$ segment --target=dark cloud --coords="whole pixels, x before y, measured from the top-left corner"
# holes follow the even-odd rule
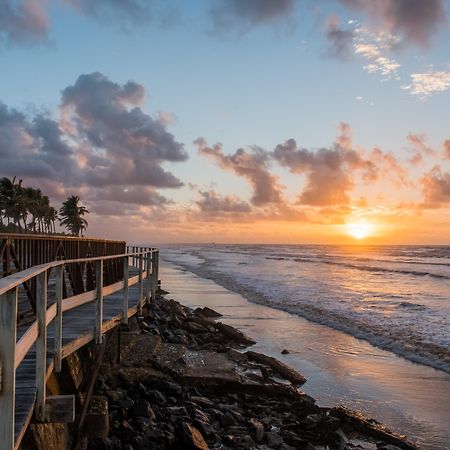
[[[207,143],[203,138],[199,138],[194,142],[197,146],[200,154],[208,157],[215,161],[221,168],[232,172],[245,178],[250,184],[253,190],[253,195],[251,200],[254,205],[263,205],[269,203],[279,203],[283,202],[281,188],[278,183],[278,178],[269,172],[269,165],[270,155],[262,149],[255,146],[249,149],[239,149],[232,155],[225,155],[221,144],[217,144],[212,147],[208,147]]]
[[[46,116],[39,114],[33,119],[29,119],[22,113],[14,109],[10,109],[0,101],[0,148],[1,170],[2,174],[28,176],[35,178],[46,178],[59,179],[71,176],[75,166],[73,158],[73,150],[64,142],[62,133],[58,123]]]
[[[151,188],[140,186],[110,186],[106,188],[92,190],[88,195],[88,200],[95,201],[104,201],[124,203],[128,204],[146,206],[162,206],[170,203],[170,201],[165,197],[159,194],[158,192]]]
[[[48,41],[48,34],[49,26],[47,17],[41,2],[36,0],[23,0],[18,2],[11,0],[0,0],[0,43],[29,44],[42,43]]]
[[[435,166],[432,170],[425,174],[420,180],[424,197],[424,207],[433,208],[439,207],[445,203],[450,203],[450,173],[447,172],[443,172],[440,166]]]
[[[228,33],[232,31],[242,32],[246,32],[254,26],[268,24],[275,24],[285,19],[293,13],[296,5],[296,0],[214,0],[210,13],[212,20],[214,31],[221,33]]]
[[[299,147],[294,139],[290,139],[283,144],[278,144],[273,153],[273,157],[284,167],[288,168],[292,173],[305,174],[307,178],[306,186],[299,198],[300,203],[313,206],[323,206],[345,204],[350,204],[349,192],[354,188],[353,171],[361,171],[366,181],[373,181],[378,178],[377,168],[373,162],[363,158],[359,152],[353,149],[350,134],[350,127],[343,123],[341,127],[341,134],[332,148],[323,148],[313,151]]]
[[[80,76],[74,85],[66,88],[62,94],[61,116],[59,122],[42,113],[30,117],[0,102],[0,176],[23,177],[46,189],[51,196],[59,200],[75,189],[93,205],[92,211],[111,209],[114,203],[117,212],[144,207],[162,207],[171,202],[157,192],[155,188],[178,188],[184,184],[161,166],[166,162],[179,162],[188,159],[183,147],[166,129],[165,122],[158,117],[154,118],[143,112],[140,107],[146,96],[144,87],[131,81],[121,85],[112,82],[101,73]]]
[[[443,0],[339,0],[345,5],[357,10],[365,12],[371,20],[379,25],[384,29],[402,35],[407,41],[421,45],[426,45],[429,41],[431,37],[446,21],[445,9]]]
[[[187,155],[182,144],[176,141],[173,135],[168,132],[161,121],[146,114],[139,107],[145,99],[145,88],[133,82],[128,82],[122,86],[111,81],[99,72],[86,75],[81,75],[73,86],[67,87],[62,93],[62,109],[64,128],[81,145],[80,154],[83,158],[85,184],[100,186],[115,184],[124,185],[144,185],[158,187],[176,188],[182,186],[182,182],[160,166],[165,161],[186,161]]]
[[[222,196],[211,190],[209,191],[198,191],[202,198],[196,202],[196,203],[202,212],[211,215],[220,215],[224,213],[239,214],[251,212],[251,206],[247,203],[234,196]]]
[[[328,55],[336,58],[345,60],[350,59],[353,53],[353,48],[352,48],[354,36],[354,30],[347,30],[342,28],[340,20],[337,16],[331,16],[327,22],[325,30],[325,35],[328,42],[328,49],[327,51]]]

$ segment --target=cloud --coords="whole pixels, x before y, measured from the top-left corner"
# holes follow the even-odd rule
[[[340,18],[334,15],[328,18],[325,29],[325,35],[329,45],[328,50],[328,54],[339,59],[350,59],[352,52],[352,48],[354,37],[354,31],[350,29],[342,29]]]
[[[419,134],[409,133],[407,137],[408,142],[411,146],[413,150],[413,155],[409,160],[411,164],[416,165],[421,164],[426,156],[436,156],[436,151],[430,147],[426,146],[426,138],[424,134]]]
[[[450,138],[449,140],[445,140],[443,144],[444,153],[444,157],[447,159],[450,159]]]
[[[214,31],[223,34],[231,31],[241,33],[247,32],[254,26],[271,24],[272,25],[276,24],[290,16],[295,11],[295,0],[213,0],[213,5],[210,10],[210,14]]]
[[[37,178],[44,178],[57,179],[63,177],[69,177],[75,166],[72,149],[64,142],[63,135],[58,123],[46,116],[40,114],[31,119],[15,109],[10,109],[0,101],[0,150],[1,170],[3,174],[19,175]]]
[[[187,155],[182,144],[176,141],[173,135],[168,133],[161,121],[146,114],[140,108],[146,96],[144,87],[133,82],[128,82],[122,86],[111,81],[103,75],[97,72],[86,75],[81,75],[74,84],[63,90],[61,106],[65,131],[77,142],[82,145],[81,151],[84,161],[84,182],[89,185],[102,186],[114,184],[123,185],[144,185],[156,187],[173,188],[180,187],[183,183],[160,166],[163,161],[177,162],[187,160]]]
[[[353,49],[355,54],[362,57],[369,62],[363,67],[369,74],[381,74],[384,80],[392,78],[399,79],[398,71],[401,66],[397,61],[388,55],[395,47],[398,43],[398,39],[392,34],[385,32],[375,32],[363,27],[357,27],[354,31]]]
[[[437,92],[442,92],[450,89],[450,72],[446,71],[435,71],[431,69],[430,71],[423,73],[417,73],[411,74],[411,84],[402,86],[402,89],[410,91],[411,94],[418,96],[422,99],[426,99],[430,95]]]
[[[289,139],[285,143],[277,145],[272,156],[284,167],[289,169],[293,173],[306,175],[306,186],[299,197],[300,204],[315,206],[345,205],[350,203],[349,192],[354,189],[353,171],[362,170],[364,180],[371,181],[377,179],[377,168],[371,161],[364,159],[360,153],[352,148],[351,131],[349,124],[342,123],[340,127],[341,132],[332,148],[322,148],[314,151],[298,147],[295,139]]]
[[[49,23],[42,2],[35,0],[23,0],[18,2],[10,0],[0,0],[0,43],[4,42],[16,44],[28,44],[45,43],[48,39]]]
[[[59,121],[43,113],[30,117],[19,111],[8,107],[0,102],[0,175],[26,177],[47,186],[52,194],[59,199],[67,192],[76,189],[98,208],[104,200],[111,206],[114,202],[119,215],[121,210],[120,204],[140,206],[162,207],[171,202],[157,192],[156,188],[180,188],[184,183],[162,167],[165,162],[182,162],[188,158],[182,144],[176,141],[173,135],[168,132],[160,116],[153,117],[143,112],[140,107],[146,98],[146,92],[143,86],[133,82],[128,82],[122,85],[113,82],[99,72],[80,76],[74,84],[63,90]]]
[[[441,167],[437,165],[429,172],[424,175],[420,180],[422,187],[424,198],[424,207],[433,208],[439,207],[444,203],[450,203],[450,173],[442,171]]]
[[[208,191],[198,191],[202,198],[196,202],[196,203],[202,212],[210,215],[233,214],[242,214],[251,212],[251,207],[248,203],[241,200],[235,196],[222,196],[211,190]]]
[[[221,144],[217,144],[210,148],[204,138],[199,138],[193,142],[197,145],[200,155],[207,156],[215,162],[223,169],[230,171],[246,179],[252,187],[253,193],[251,201],[253,205],[263,205],[269,203],[279,203],[283,202],[281,188],[278,182],[278,178],[269,172],[269,154],[261,148],[255,146],[248,149],[239,148],[233,155],[225,155]]]
[[[433,34],[437,32],[440,26],[446,24],[446,16],[443,0],[340,0],[343,4],[356,10],[362,11],[367,14],[369,20],[381,27],[382,29],[391,33],[402,35],[406,41],[420,46],[424,46],[428,44]]]

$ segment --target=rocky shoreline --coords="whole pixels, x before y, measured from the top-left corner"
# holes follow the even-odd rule
[[[323,408],[316,406],[315,400],[299,389],[306,380],[300,373],[274,358],[244,349],[256,342],[235,328],[220,322],[220,314],[208,308],[192,310],[177,302],[160,297],[156,301],[144,308],[142,316],[126,330],[121,331],[120,364],[116,363],[119,349],[116,339],[111,339],[107,346],[105,361],[98,379],[83,438],[78,442],[78,449],[102,450],[175,449],[275,449],[284,450],[295,449],[316,450],[335,449],[392,450],[401,449],[412,450],[418,448],[403,436],[396,435],[377,422],[341,407]],[[103,415],[100,421],[90,420]]]

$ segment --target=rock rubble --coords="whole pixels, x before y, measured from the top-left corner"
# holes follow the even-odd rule
[[[85,441],[85,447],[91,450],[188,449],[233,449],[378,450],[416,449],[405,438],[394,434],[378,423],[340,407],[332,408],[319,408],[313,399],[298,388],[306,381],[301,374],[274,358],[251,351],[242,351],[245,347],[255,343],[252,339],[234,328],[215,320],[221,316],[210,308],[198,308],[193,311],[177,302],[161,298],[145,308],[136,328],[122,334],[121,365],[116,364],[114,354],[117,350],[112,343],[106,352],[109,356],[97,381],[96,396],[108,398],[109,435]]]

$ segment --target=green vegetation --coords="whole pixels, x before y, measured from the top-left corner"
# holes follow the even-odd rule
[[[87,228],[88,224],[86,220],[82,217],[87,213],[89,213],[85,207],[79,205],[79,200],[80,200],[78,196],[70,196],[62,205],[59,212],[60,216],[60,223],[66,227],[73,235],[77,236],[82,235],[84,230]]]
[[[4,177],[0,179],[0,232],[19,232],[52,234],[56,232],[55,222],[59,219],[61,225],[63,225],[72,235],[77,236],[81,235],[88,225],[86,220],[83,216],[89,212],[85,207],[78,204],[80,200],[78,196],[70,196],[63,204],[59,211],[50,205],[49,197],[43,194],[41,190],[31,187],[24,187],[22,184],[23,180],[11,179]]]

